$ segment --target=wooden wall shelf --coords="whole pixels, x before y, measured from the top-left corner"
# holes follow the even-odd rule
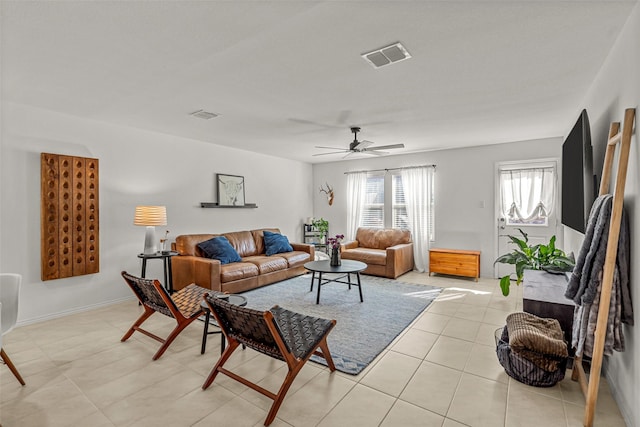
[[[202,208],[253,208],[257,208],[258,206],[254,203],[246,203],[245,205],[241,206],[236,206],[220,205],[216,202],[201,202],[200,204]]]

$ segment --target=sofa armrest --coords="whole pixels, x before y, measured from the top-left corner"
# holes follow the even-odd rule
[[[294,251],[300,251],[308,253],[310,256],[310,261],[313,261],[315,258],[315,246],[311,244],[297,243],[290,243]]]
[[[411,241],[410,243],[400,244],[389,247],[386,249],[387,257],[387,263],[386,267],[387,271],[387,277],[391,277],[395,278],[408,271],[413,269],[414,265],[413,244]]]
[[[357,248],[359,245],[359,244],[357,240],[353,240],[355,241],[350,241],[341,243],[341,251]]]
[[[179,290],[187,286],[192,283],[205,288],[221,292],[221,284],[220,280],[221,264],[219,260],[187,255],[180,255],[172,258],[172,277],[174,290]]]

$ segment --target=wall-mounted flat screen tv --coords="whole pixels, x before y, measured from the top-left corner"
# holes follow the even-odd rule
[[[561,223],[581,233],[585,232],[589,213],[595,197],[595,178],[593,172],[593,159],[589,121],[587,111],[583,110],[575,124],[563,143],[562,150],[562,182]]]

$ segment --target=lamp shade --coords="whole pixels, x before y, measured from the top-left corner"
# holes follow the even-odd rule
[[[137,206],[135,209],[134,225],[145,226],[152,226],[167,225],[166,206]]]

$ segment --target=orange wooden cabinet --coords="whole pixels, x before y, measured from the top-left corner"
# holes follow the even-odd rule
[[[478,281],[480,274],[480,251],[468,250],[446,249],[432,248],[429,252],[429,275],[436,273],[468,277],[471,277]]]

